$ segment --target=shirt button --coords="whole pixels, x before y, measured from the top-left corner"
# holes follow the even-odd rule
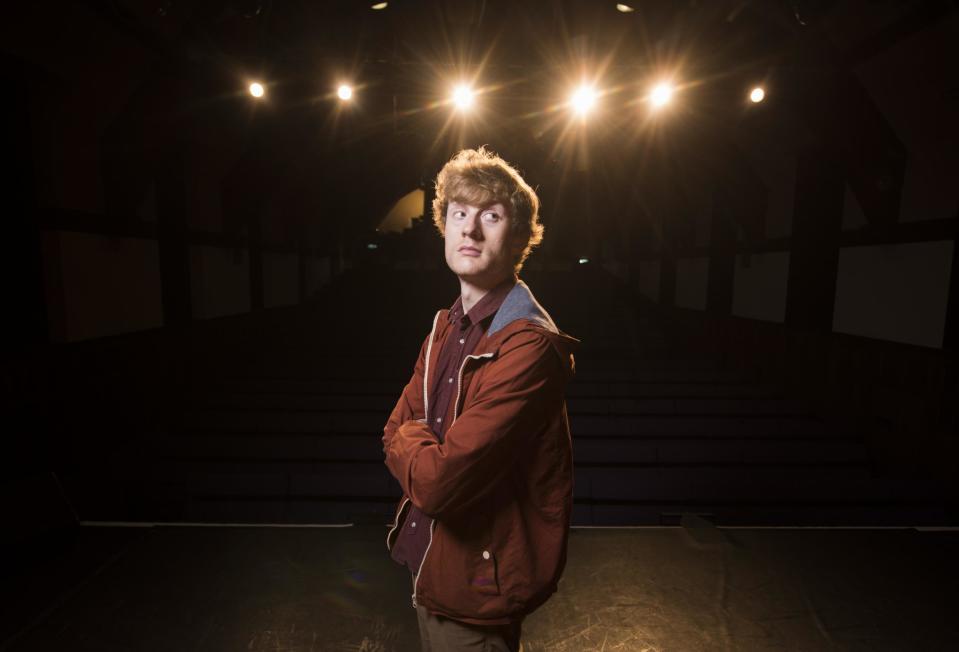
[[[484,560],[488,560],[490,559],[490,555],[489,551],[485,551],[485,549],[482,554]]]
[[[459,339],[459,341],[461,345],[465,343],[465,339],[463,338]]]
[[[416,522],[411,522],[411,527],[415,528],[417,526]]]
[[[450,378],[450,382],[453,382],[453,380],[454,379]]]
[[[436,422],[441,424],[442,418],[436,418]]]

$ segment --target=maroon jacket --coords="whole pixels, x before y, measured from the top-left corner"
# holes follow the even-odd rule
[[[489,626],[519,620],[539,606],[554,592],[565,565],[572,501],[572,452],[563,390],[574,371],[572,352],[578,342],[558,329],[521,280],[513,287],[472,355],[466,357],[457,377],[457,393],[446,416],[450,424],[442,444],[424,421],[437,358],[451,328],[444,309],[437,313],[432,330],[423,345],[412,376],[384,428],[383,442],[386,464],[405,492],[386,542],[390,547],[410,501],[434,519],[429,546],[414,582],[413,603],[462,622]]]

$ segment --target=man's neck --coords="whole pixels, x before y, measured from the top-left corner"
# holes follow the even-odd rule
[[[472,307],[476,305],[489,291],[515,276],[511,274],[490,282],[477,283],[461,278],[460,277],[461,291],[461,301],[464,314],[468,314]]]

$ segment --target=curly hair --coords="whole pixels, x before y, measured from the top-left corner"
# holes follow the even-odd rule
[[[433,221],[441,235],[445,235],[445,223],[448,206],[451,201],[459,202],[474,206],[484,206],[497,202],[503,203],[508,209],[511,236],[516,240],[526,239],[527,243],[514,264],[514,270],[518,273],[534,247],[542,242],[545,227],[539,222],[539,198],[515,168],[493,152],[482,146],[478,149],[464,149],[457,153],[442,169],[436,178],[435,197],[432,203]]]

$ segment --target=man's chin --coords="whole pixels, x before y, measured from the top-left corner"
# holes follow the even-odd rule
[[[481,280],[489,274],[488,270],[477,270],[472,266],[467,264],[465,265],[458,261],[452,264],[448,264],[449,269],[461,280],[473,282]]]
[[[509,276],[509,272],[505,272],[497,273],[490,270],[484,270],[480,272],[467,269],[468,270],[458,269],[450,265],[451,271],[457,276],[460,281],[465,282],[478,287],[491,288],[503,281]]]

